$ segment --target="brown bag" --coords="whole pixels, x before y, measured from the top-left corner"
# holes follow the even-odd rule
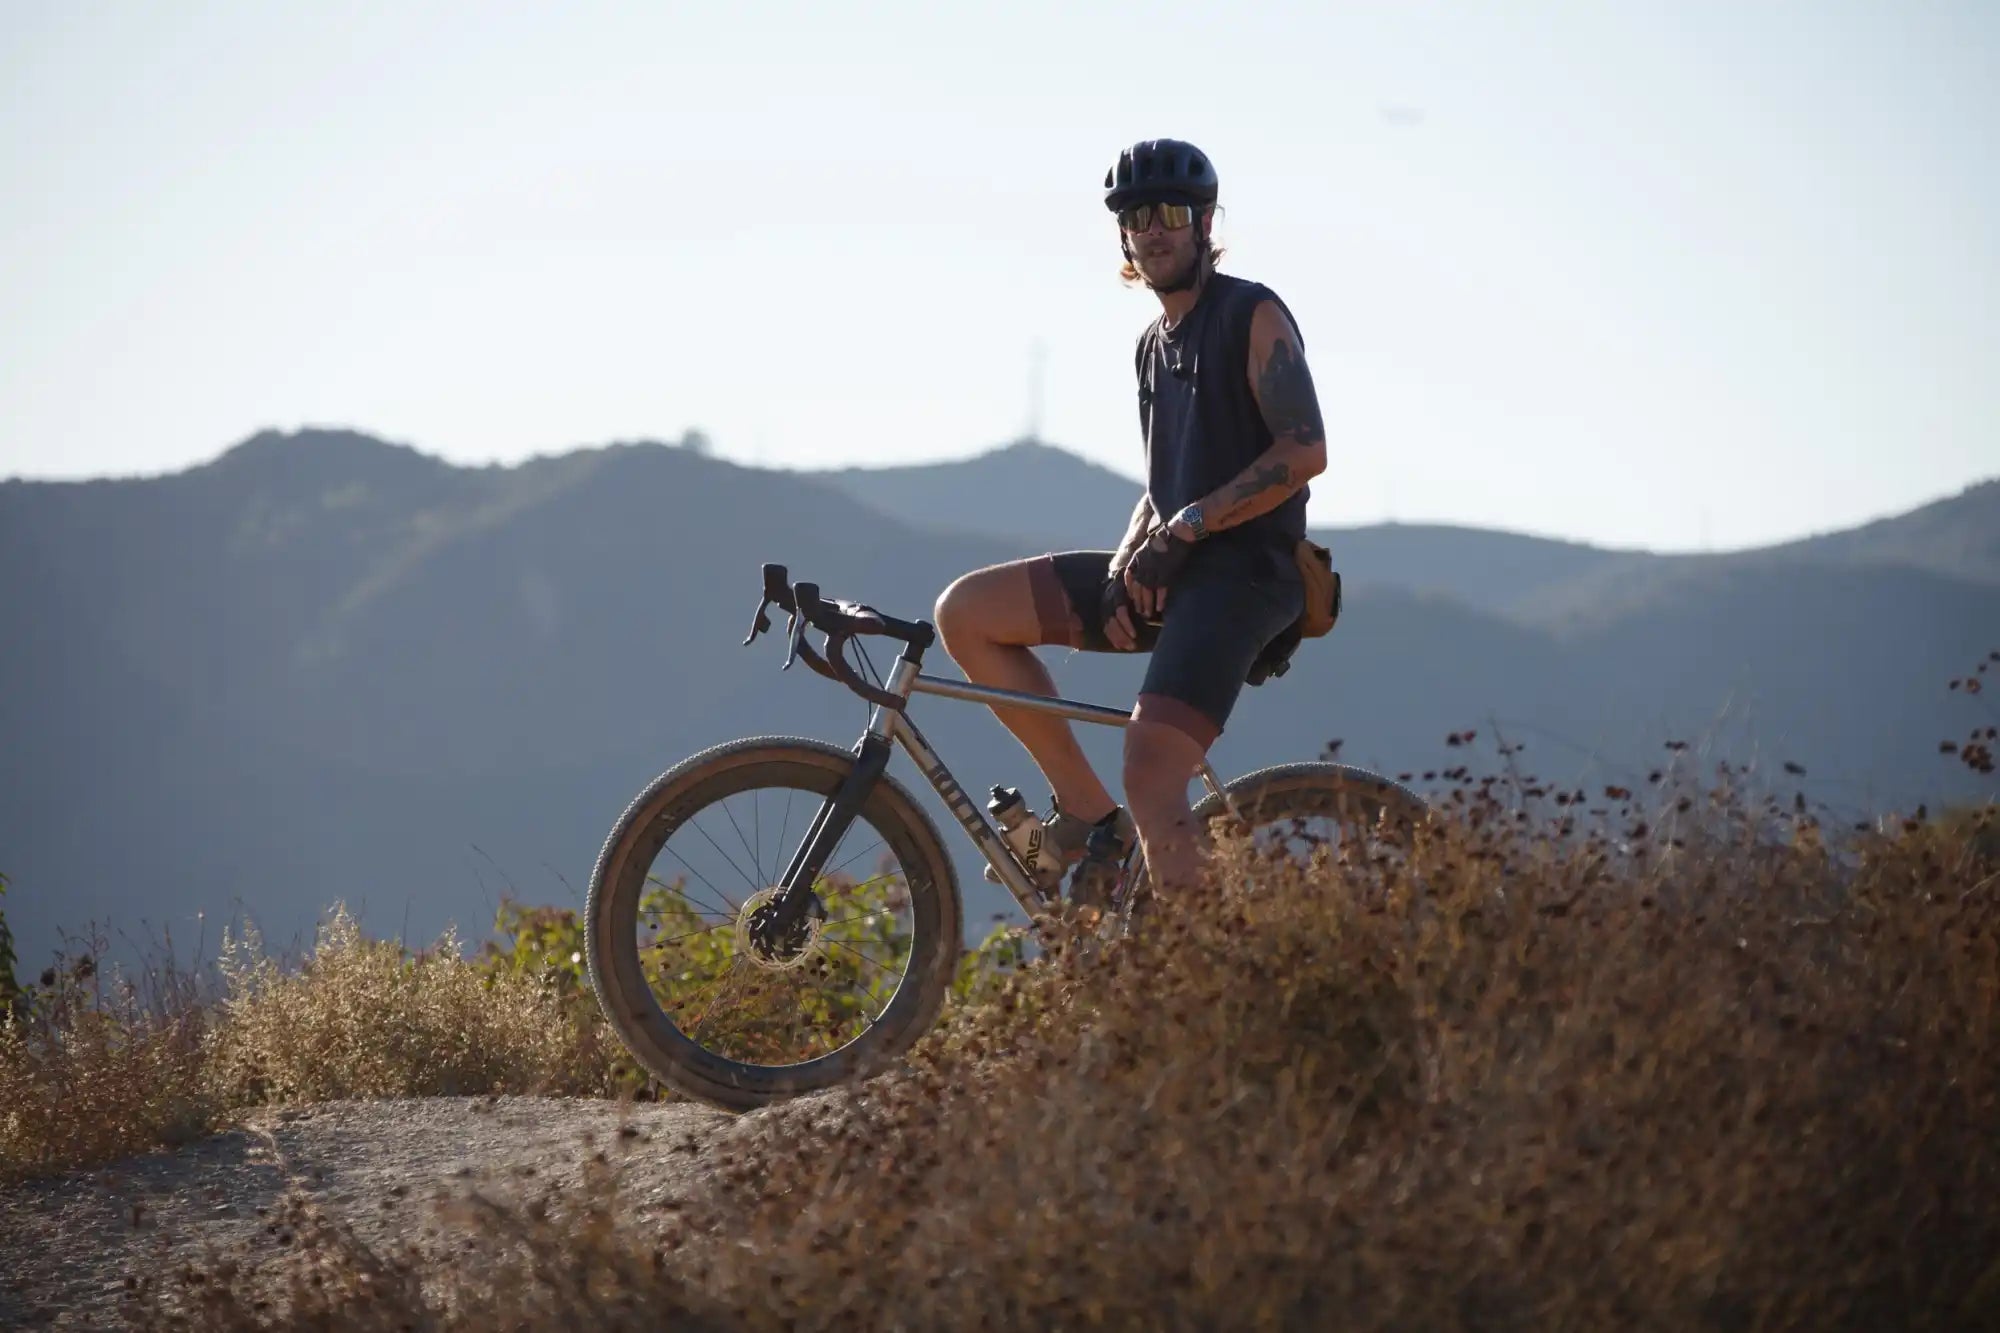
[[[1330,550],[1307,539],[1302,539],[1295,545],[1295,560],[1304,584],[1304,602],[1302,612],[1293,623],[1267,644],[1252,665],[1246,677],[1247,683],[1256,686],[1288,672],[1292,656],[1304,638],[1322,636],[1330,632],[1340,613],[1342,588],[1340,574],[1332,568]]]
[[[1330,550],[1307,538],[1302,538],[1295,547],[1295,559],[1304,583],[1304,609],[1296,625],[1302,637],[1318,637],[1327,634],[1337,621],[1341,607],[1341,577],[1332,567]]]

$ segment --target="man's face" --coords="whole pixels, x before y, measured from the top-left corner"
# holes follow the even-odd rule
[[[1135,265],[1150,288],[1158,289],[1184,283],[1190,276],[1197,261],[1196,228],[1207,226],[1207,216],[1197,209],[1170,205],[1138,205],[1121,213],[1120,224]]]

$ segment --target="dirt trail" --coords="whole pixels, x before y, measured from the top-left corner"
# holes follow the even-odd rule
[[[372,1243],[419,1236],[436,1202],[475,1189],[491,1194],[576,1179],[592,1153],[615,1139],[658,1150],[627,1157],[634,1207],[687,1197],[701,1175],[708,1150],[736,1118],[692,1104],[628,1106],[594,1100],[517,1097],[331,1103],[258,1113],[240,1127],[189,1145],[50,1180],[0,1187],[0,1327],[117,1328],[128,1276],[164,1272],[205,1252],[247,1243],[254,1257],[278,1254],[283,1240],[277,1205],[292,1184]]]

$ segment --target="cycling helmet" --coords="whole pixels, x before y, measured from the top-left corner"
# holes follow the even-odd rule
[[[1115,212],[1131,204],[1173,198],[1199,205],[1215,203],[1219,189],[1218,176],[1209,157],[1190,143],[1173,139],[1154,139],[1139,142],[1122,151],[1104,179],[1106,208]]]

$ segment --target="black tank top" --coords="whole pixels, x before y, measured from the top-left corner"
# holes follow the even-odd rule
[[[1163,330],[1164,314],[1141,334],[1135,352],[1140,418],[1147,458],[1148,492],[1155,513],[1165,519],[1229,482],[1269,448],[1273,440],[1250,389],[1248,366],[1251,321],[1257,305],[1265,299],[1285,304],[1265,285],[1218,273],[1211,276],[1192,309],[1172,331]],[[1307,488],[1301,488],[1274,510],[1211,536],[1201,546],[1234,550],[1269,577],[1297,578],[1292,552],[1306,531]]]

